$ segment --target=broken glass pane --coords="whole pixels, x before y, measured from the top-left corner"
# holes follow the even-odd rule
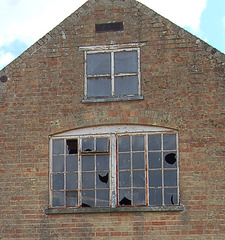
[[[163,137],[163,149],[166,150],[176,150],[176,134],[164,134]]]
[[[92,173],[87,172],[89,173],[82,173],[82,188],[85,189],[94,189],[95,187],[95,173],[90,172]]]
[[[155,134],[157,135],[149,135],[148,138],[148,150],[151,151],[157,150],[161,150],[161,135],[159,134]]]
[[[130,205],[132,204],[131,199],[131,190],[129,189],[122,189],[124,190],[119,190],[119,205],[123,206]]]
[[[133,189],[133,205],[144,205],[146,204],[145,195],[145,189]]]
[[[120,188],[127,187],[131,187],[131,173],[130,171],[127,171],[123,172],[119,172],[119,186]]]
[[[93,190],[89,191],[82,191],[82,207],[94,207],[95,205],[95,191]]]
[[[109,168],[109,155],[96,155],[96,170],[108,170]]]
[[[119,154],[119,168],[120,170],[131,169],[131,167],[130,154],[128,153],[124,153],[126,154]]]
[[[97,197],[96,206],[99,207],[109,207],[109,190],[100,190],[96,191],[96,199]]]
[[[119,153],[120,152],[129,152],[130,150],[130,137],[128,136],[122,136],[118,138]]]
[[[86,155],[82,156],[82,171],[93,171],[95,170],[94,155]]]
[[[160,170],[156,170],[152,171],[149,171],[149,186],[152,187],[161,187],[162,185],[162,171]]]
[[[125,51],[121,52],[116,52],[115,55],[115,74],[124,73],[137,73],[138,71],[138,56],[137,51],[133,51],[127,52],[128,51]]]
[[[87,93],[88,97],[107,97],[112,95],[111,92],[111,79],[106,77],[101,77],[97,78],[88,78],[87,85]]]
[[[96,54],[88,54],[87,57],[87,74],[90,75],[103,75],[110,74],[111,72],[111,54],[109,53],[100,53]]]
[[[137,95],[138,93],[138,77],[136,76],[125,76],[123,77],[115,77],[115,94],[116,96],[131,95]]]
[[[132,139],[132,151],[144,151],[145,147],[144,140],[144,136],[133,136]]]
[[[66,154],[77,154],[78,152],[78,140],[76,139],[68,139],[70,140],[66,140],[67,149],[66,150]]]
[[[82,141],[82,151],[89,152],[89,151],[93,151],[95,150],[94,147],[94,138],[83,138]]]
[[[78,192],[76,191],[72,191],[70,192],[66,192],[66,206],[69,207],[73,207],[78,206]]]
[[[53,172],[63,172],[64,170],[64,157],[62,156],[53,156]]]
[[[71,172],[78,171],[78,156],[76,155],[70,155],[66,156],[66,170],[67,172]]]
[[[149,204],[153,206],[158,206],[162,205],[162,189],[160,188],[158,189],[149,189]]]
[[[108,151],[109,143],[109,139],[107,138],[96,138],[96,151]]]
[[[133,186],[136,187],[145,187],[145,171],[133,171]]]
[[[144,169],[145,167],[145,154],[143,153],[133,153],[132,156],[132,162],[133,160],[132,164],[132,168],[135,169]]]
[[[165,170],[164,173],[164,185],[167,186],[177,186],[177,171],[175,170]]]
[[[65,206],[64,205],[64,192],[53,192],[52,206],[55,207]]]
[[[53,190],[63,190],[64,188],[64,174],[54,174],[52,175],[53,185]]]
[[[177,166],[177,156],[176,152],[165,152],[163,153],[164,159],[164,167],[167,168],[176,168]]]
[[[100,172],[96,173],[96,188],[109,188],[109,173],[107,172]]]
[[[177,205],[178,203],[177,188],[165,188],[164,192],[165,198],[165,205]]]
[[[62,139],[58,140],[53,140],[53,155],[64,154],[64,140]]]
[[[162,156],[161,152],[149,152],[148,154],[149,168],[153,169],[156,168],[161,168],[162,166]]]
[[[74,190],[78,189],[78,174],[74,173],[75,174],[66,174],[66,189],[69,190]]]

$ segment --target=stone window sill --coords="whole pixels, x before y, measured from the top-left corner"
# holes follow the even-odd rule
[[[159,206],[139,207],[128,207],[108,208],[49,208],[45,209],[45,213],[46,215],[59,214],[63,214],[90,213],[109,213],[118,212],[116,213],[123,212],[174,212],[183,211],[185,210],[185,206],[183,205],[178,205],[176,206]]]
[[[142,100],[145,98],[142,96],[121,96],[119,97],[112,97],[96,98],[86,98],[82,100],[82,103],[87,103],[98,102],[96,103],[101,102],[105,102],[120,101],[125,101],[138,100]]]

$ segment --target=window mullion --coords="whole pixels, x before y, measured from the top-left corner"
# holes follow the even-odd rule
[[[112,95],[113,97],[115,94],[115,75],[114,77],[115,71],[115,67],[114,58],[115,60],[114,56],[114,52],[112,50],[111,55],[111,81]]]
[[[85,82],[84,89],[84,95],[86,99],[87,95],[87,86],[88,88],[87,83],[87,51],[85,51],[84,54],[85,57],[84,70],[85,81],[83,82]]]
[[[82,199],[80,198],[82,198],[82,194],[81,189],[82,185],[81,180],[82,180],[81,163],[81,147],[82,141],[81,143],[82,139],[80,138],[78,138],[78,206],[81,206]]]
[[[111,174],[111,178],[110,185],[111,183],[110,190],[111,204],[112,208],[115,208],[117,204],[117,197],[118,193],[116,191],[117,172],[116,166],[117,164],[117,155],[116,138],[115,134],[111,134],[110,149],[111,155],[110,153],[110,158]]]

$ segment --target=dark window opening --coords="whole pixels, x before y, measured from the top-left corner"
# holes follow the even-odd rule
[[[97,24],[95,25],[95,29],[97,33],[104,32],[122,31],[124,30],[123,22],[117,22],[113,23],[109,23]]]
[[[67,154],[77,154],[78,152],[78,143],[77,139],[71,139],[73,140],[68,140],[66,141],[67,147]]]

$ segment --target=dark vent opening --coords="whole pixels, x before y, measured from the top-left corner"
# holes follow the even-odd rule
[[[124,30],[123,23],[124,22],[117,22],[113,23],[108,23],[100,24],[96,24],[95,27],[97,33],[104,32],[120,31],[123,31]]]

